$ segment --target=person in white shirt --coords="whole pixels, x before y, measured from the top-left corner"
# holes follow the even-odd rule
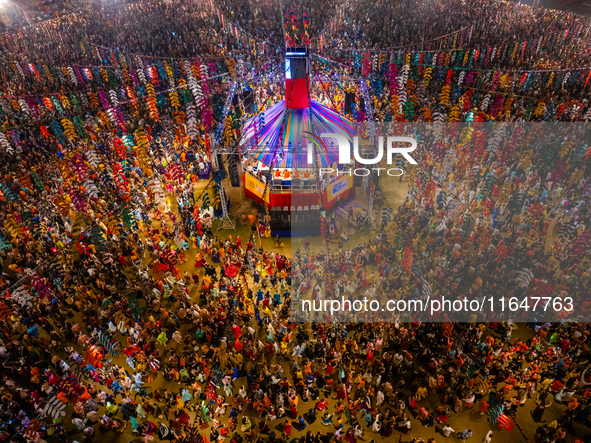
[[[376,406],[378,406],[382,404],[385,398],[385,397],[381,390],[377,392]]]
[[[483,439],[483,442],[486,443],[491,443],[492,438],[493,434],[493,432],[494,431],[490,430]]]
[[[451,434],[455,432],[455,430],[450,426],[446,424],[442,430],[443,435],[447,438],[450,437]]]
[[[378,414],[372,426],[372,430],[377,433],[380,431],[381,427],[380,418],[381,414]]]

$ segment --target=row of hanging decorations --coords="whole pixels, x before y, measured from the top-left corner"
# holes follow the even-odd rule
[[[184,77],[186,61],[157,59],[153,60],[123,53],[113,49],[101,47],[80,41],[80,49],[83,53],[110,62],[105,66],[71,66],[59,67],[33,64],[25,61],[0,61],[0,68],[6,76],[27,77],[46,85],[62,86],[66,85],[83,87],[91,83],[101,87],[106,85],[115,88],[145,84],[147,77],[158,76],[162,79],[177,81]],[[541,58],[544,54],[544,49],[550,41],[552,47],[560,42],[556,39],[544,37],[544,39],[503,46],[482,49],[439,51],[410,51],[406,56],[411,55],[411,62],[418,66],[420,76],[424,64],[460,70],[482,69],[497,63],[510,63],[517,66],[513,69],[503,69],[503,71],[538,72],[538,69],[530,70],[518,69],[518,65],[526,58]],[[348,66],[354,72],[368,77],[371,73],[385,73],[386,60],[400,60],[406,53],[401,50],[373,54],[356,52],[340,58],[339,64]],[[244,61],[231,58],[227,58],[209,62],[206,66],[211,76],[227,72],[235,76],[238,64],[242,69],[241,75],[251,70],[252,66],[244,66]],[[192,66],[199,66],[202,71],[204,63],[197,59],[188,62]],[[578,72],[581,68],[566,69],[566,71]]]
[[[385,113],[372,115],[374,119],[381,120],[415,121],[420,118],[431,122],[438,114],[440,118],[447,115],[451,121],[459,121],[463,112],[467,120],[482,118],[486,120],[499,118],[515,110],[519,102],[525,109],[524,118],[529,119],[591,121],[591,108],[583,101],[591,82],[591,67],[556,70],[482,70],[459,66],[453,66],[454,58],[451,54],[424,53],[406,54],[399,53],[387,61],[384,54],[378,58],[377,69],[367,70],[366,81],[375,105],[389,103]],[[361,122],[369,117],[354,107],[352,118]],[[436,98],[436,107],[420,107],[426,98]],[[565,88],[572,94],[559,96],[555,93]],[[328,64],[331,60],[321,59]]]
[[[190,94],[206,108],[210,94],[230,77],[241,64],[230,59],[208,64],[198,61],[170,62],[159,60],[150,65],[139,57],[133,59],[122,54],[94,48],[98,52],[107,57],[112,63],[112,67],[72,67],[54,68],[11,62],[0,69],[9,69],[12,76],[24,80],[28,78],[44,83],[67,85],[74,89],[78,87],[85,90],[75,90],[65,93],[13,96],[8,95],[0,99],[3,113],[9,115],[13,112],[23,112],[33,117],[39,117],[43,110],[63,112],[67,110],[78,113],[82,112],[80,105],[91,103],[96,109],[98,103],[102,103],[104,108],[108,102],[111,108],[130,103],[137,107],[136,101],[144,97],[155,101],[156,97],[168,94],[173,108],[178,100],[177,91],[182,95]],[[89,85],[106,89],[95,91],[87,91]],[[159,99],[159,105],[164,103]],[[133,62],[136,68],[131,67]]]
[[[0,99],[0,113],[12,117],[19,113],[35,119],[50,115],[61,117],[72,116],[90,109],[105,113],[113,123],[123,127],[125,108],[121,105],[130,105],[136,109],[140,99],[146,100],[152,118],[158,119],[158,111],[170,105],[177,114],[180,106],[179,95],[183,104],[189,103],[192,93],[202,118],[204,131],[211,130],[221,108],[219,99],[209,107],[209,96],[212,91],[212,83],[238,75],[243,76],[250,72],[254,72],[252,66],[240,59],[228,58],[206,63],[195,60],[169,60],[129,54],[85,42],[80,42],[80,50],[85,54],[110,64],[102,66],[82,66],[50,67],[15,61],[0,63],[0,70],[13,78],[26,79],[57,86],[67,85],[71,88],[86,88],[89,84],[109,89],[92,92],[84,91],[50,94],[35,94],[20,96],[6,96]],[[9,138],[15,138],[17,132],[12,131]],[[194,107],[187,115],[195,115]],[[80,124],[79,116],[74,122]],[[190,124],[188,128],[194,128],[195,124]]]
[[[577,120],[582,119],[588,121],[591,117],[589,110],[585,113],[586,105],[580,102],[585,95],[591,79],[591,67],[568,70],[508,71],[478,70],[461,67],[452,68],[438,63],[435,53],[432,60],[428,56],[421,60],[421,54],[407,54],[405,58],[398,57],[391,63],[385,63],[383,76],[370,75],[369,84],[375,97],[385,98],[385,84],[389,86],[388,93],[391,106],[396,118],[411,121],[417,120],[420,98],[435,97],[438,101],[438,105],[435,109],[423,108],[423,118],[428,120],[448,114],[450,121],[461,121],[461,113],[469,113],[464,117],[469,121],[477,117],[471,113],[475,110],[486,114],[479,117],[486,119],[501,117],[515,111],[514,105],[518,103],[517,97],[522,96],[526,119]],[[564,88],[571,92],[571,96],[566,95],[549,97]],[[452,61],[446,56],[444,61]],[[535,90],[542,94],[532,94]]]
[[[192,67],[198,66],[201,71],[205,65],[207,72],[213,75],[228,73],[233,75],[237,62],[231,58],[217,58],[208,62],[207,57],[190,60],[175,60],[153,59],[128,54],[112,49],[98,46],[82,41],[79,45],[79,49],[83,54],[91,56],[108,63],[88,66],[75,65],[61,66],[38,65],[25,61],[13,61],[0,60],[0,69],[5,76],[13,76],[10,80],[18,79],[25,80],[27,77],[43,86],[57,86],[84,87],[89,84],[100,86],[108,85],[113,87],[136,86],[146,83],[146,79],[156,75],[163,79],[169,79],[177,82],[182,78],[186,79],[186,62]],[[27,82],[28,90],[31,82]]]
[[[552,35],[537,39],[485,48],[463,48],[462,43],[457,49],[454,44],[452,49],[442,51],[438,49],[415,50],[401,49],[377,52],[350,51],[345,54],[336,52],[333,57],[341,64],[349,67],[366,76],[371,72],[379,71],[382,62],[386,59],[398,58],[407,53],[422,59],[426,57],[436,58],[438,61],[450,59],[445,65],[449,65],[466,68],[478,67],[483,68],[492,67],[495,62],[499,64],[509,62],[515,66],[514,70],[529,71],[520,65],[529,61],[534,63],[547,56],[548,52],[560,48],[561,53],[566,54],[567,50],[565,44],[568,34],[568,30],[560,35]],[[580,50],[579,55],[583,56],[586,52]]]
[[[91,110],[103,127],[117,128],[124,135],[129,132],[127,127],[128,113],[136,112],[140,106],[140,100],[146,107],[152,121],[160,121],[162,112],[172,111],[172,119],[178,128],[183,122],[186,126],[186,136],[195,140],[201,132],[207,133],[214,129],[216,121],[222,117],[223,97],[219,94],[212,94],[208,82],[216,78],[207,76],[207,70],[199,71],[198,67],[191,68],[187,63],[188,81],[180,78],[179,86],[157,92],[155,88],[156,76],[142,87],[135,89],[128,87],[117,90],[82,91],[70,94],[56,94],[49,96],[0,98],[0,112],[11,119],[28,117],[33,120],[50,119],[50,123],[43,123],[40,128],[43,137],[55,136],[63,146],[68,142],[89,139],[89,120],[83,115]],[[26,145],[18,128],[12,128],[5,125],[5,131],[0,133],[0,145],[7,153],[13,153],[14,149]]]
[[[51,128],[41,127],[42,137],[49,138],[54,134],[60,143],[59,153],[47,168],[41,171],[31,168],[30,174],[24,174],[16,181],[0,182],[0,199],[13,203],[28,200],[29,196],[49,190],[52,183],[59,180],[61,192],[53,194],[52,200],[57,210],[66,215],[77,214],[76,219],[83,214],[87,215],[89,202],[109,193],[117,194],[129,203],[110,216],[107,225],[118,231],[123,226],[119,216],[129,228],[136,229],[139,217],[133,215],[131,202],[139,202],[133,194],[132,171],[138,171],[148,192],[157,204],[164,203],[166,197],[158,172],[174,183],[197,180],[194,167],[197,158],[192,150],[185,149],[183,144],[175,142],[165,143],[151,143],[149,131],[142,127],[126,134],[115,135],[104,125],[89,126],[87,134],[78,138],[95,140],[103,134],[109,134],[106,143],[66,143],[78,139],[70,121],[62,120],[63,131],[58,123],[52,122]],[[29,232],[35,239],[44,234],[38,216],[31,220],[23,214],[22,221],[9,215],[5,227],[12,237],[25,238]],[[37,143],[33,140],[16,140],[11,138],[21,135],[9,133],[13,144],[25,144],[30,147]],[[0,131],[0,145],[8,151],[13,150],[4,134]],[[73,238],[78,239],[80,234],[78,221],[73,221]],[[10,246],[0,233],[0,250]],[[80,247],[86,248],[78,241],[74,247],[82,253]],[[93,230],[92,235],[101,233],[101,229]],[[104,238],[96,245],[105,245]],[[209,148],[207,137],[205,137],[205,147]]]
[[[445,77],[447,83],[451,83],[454,78],[461,85],[465,78],[468,84],[478,79],[486,78],[485,84],[495,79],[497,84],[493,84],[493,91],[497,86],[506,87],[509,83],[522,92],[530,90],[537,82],[539,87],[547,86],[555,89],[569,85],[582,85],[585,89],[589,84],[591,73],[591,66],[560,69],[534,69],[530,70],[512,69],[480,69],[475,66],[491,66],[495,61],[514,64],[516,60],[524,54],[526,46],[522,44],[499,49],[495,48],[484,51],[474,50],[465,51],[461,50],[445,52],[433,51],[426,51],[410,53],[405,53],[401,51],[390,53],[388,59],[385,53],[372,55],[368,54],[355,54],[350,66],[352,72],[377,81],[389,80],[399,72],[415,81],[424,80],[429,83],[432,78],[442,81]],[[335,62],[329,59],[318,57],[324,64],[337,63],[342,66],[341,62]],[[513,79],[508,82],[500,79]]]
[[[454,49],[470,42],[475,31],[484,20],[480,20],[471,25],[441,36],[415,44],[403,46],[380,48],[355,48],[343,49],[327,47],[327,38],[330,45],[331,37],[342,18],[335,17],[327,26],[320,35],[318,39],[318,47],[315,47],[322,53],[326,52],[329,53],[340,54],[352,52],[369,53],[379,53],[394,50],[400,50],[427,46],[427,50],[433,50],[436,45],[439,50],[444,50],[449,46]]]
[[[226,72],[234,76],[238,67],[242,74],[252,70],[252,66],[244,66],[243,60],[226,59],[206,64],[197,60],[188,61],[153,59],[130,55],[112,49],[81,42],[79,47],[83,53],[92,55],[111,64],[104,67],[91,67],[71,66],[58,68],[13,61],[0,67],[8,74],[23,78],[28,77],[45,83],[83,87],[91,83],[110,89],[93,94],[86,92],[78,98],[75,93],[38,96],[9,97],[0,102],[5,115],[20,111],[36,116],[43,114],[35,109],[62,112],[71,108],[77,110],[76,103],[100,103],[101,92],[111,100],[110,105],[115,107],[145,97],[160,106],[149,106],[152,111],[167,104],[165,99],[155,100],[156,96],[169,95],[170,103],[177,103],[175,89],[180,89],[181,94],[185,93],[187,84],[198,95],[197,87],[193,88],[186,79],[187,62],[195,80],[204,76],[208,79],[219,78]],[[561,86],[580,84],[587,88],[591,74],[590,68],[578,68],[559,70],[526,70],[512,69],[495,71],[475,68],[491,66],[495,62],[509,62],[517,64],[526,57],[541,57],[544,49],[564,42],[568,35],[567,30],[563,35],[497,48],[463,50],[459,49],[446,52],[434,51],[413,51],[405,56],[403,51],[389,51],[390,64],[386,61],[387,53],[355,53],[344,59],[354,71],[371,78],[373,90],[379,94],[384,84],[383,78],[389,79],[394,63],[397,70],[404,70],[413,80],[422,79],[429,82],[433,76],[441,80],[445,76],[447,85],[451,84],[456,70],[461,72],[457,79],[458,87],[471,86],[475,78],[486,83],[493,79],[493,93],[497,86],[505,87],[510,84],[514,93],[516,86],[522,91],[527,91],[537,84],[555,89]],[[227,26],[233,26],[239,35],[244,32],[225,20],[223,14],[219,19]],[[466,27],[466,39],[470,40],[471,35]],[[149,79],[154,89],[146,88]],[[515,75],[521,74],[519,82],[515,82]],[[580,34],[582,30],[578,29],[571,35]]]
[[[218,73],[229,72],[233,77],[236,73],[235,68],[244,62],[238,57],[219,57],[211,58],[206,55],[189,59],[181,59],[157,57],[130,53],[94,44],[88,41],[80,41],[77,49],[85,56],[97,61],[96,66],[83,66],[79,65],[61,66],[53,66],[34,64],[26,60],[22,61],[8,61],[4,59],[0,60],[0,70],[8,77],[15,75],[24,79],[26,75],[34,80],[39,80],[43,86],[51,85],[58,86],[84,86],[89,83],[95,83],[99,86],[103,86],[103,81],[113,87],[137,85],[155,69],[164,79],[171,69],[175,79],[181,78],[183,74],[183,66],[187,60],[191,65],[207,63],[209,70]],[[263,63],[276,57],[269,51],[269,42],[253,38],[240,28],[224,18],[223,14],[211,4],[213,9],[209,13],[205,8],[200,10],[200,16],[212,18],[216,15],[225,33],[235,37],[247,52],[258,56],[257,60]],[[121,9],[142,9],[141,5],[135,4]],[[252,67],[249,63],[245,63],[245,70],[240,74],[246,74]],[[60,24],[59,20],[51,23]],[[74,15],[71,20],[77,20]]]
[[[110,48],[99,46],[86,41],[78,43],[82,54],[99,60],[108,76],[101,72],[99,67],[88,67],[76,66],[58,67],[31,64],[26,61],[11,61],[9,64],[12,69],[7,71],[6,61],[0,67],[6,74],[20,74],[27,73],[39,79],[44,78],[52,83],[59,79],[60,84],[83,84],[96,79],[100,85],[101,78],[108,78],[112,87],[120,79],[131,79],[136,85],[140,76],[134,70],[154,67],[162,74],[170,66],[176,78],[180,77],[176,73],[184,60],[163,59],[146,55],[129,54]],[[581,43],[582,35],[588,36],[589,29],[579,25],[575,29],[533,40],[496,47],[466,50],[457,49],[470,42],[476,26],[484,22],[479,22],[447,35],[436,38],[431,41],[452,39],[451,49],[446,52],[457,60],[461,60],[463,55],[463,65],[472,68],[477,66],[485,68],[494,61],[500,63],[506,60],[509,54],[512,63],[518,64],[524,60],[534,57],[539,58],[545,56],[546,51],[561,47],[566,52],[565,45],[574,41]],[[209,0],[210,12],[203,7],[200,12],[201,16],[217,17],[225,33],[233,35],[245,49],[263,59],[270,57],[269,42],[255,38],[225,18],[223,13]],[[358,50],[347,54],[339,53],[335,54],[338,59],[365,76],[375,70],[386,52],[363,51]],[[231,71],[236,64],[236,59],[216,59],[209,62],[210,68],[212,64],[217,64],[216,71],[220,73]],[[133,4],[121,9],[127,12],[132,9],[142,10],[142,4]],[[430,49],[423,51],[409,51],[415,54],[429,54],[436,50]],[[341,14],[335,14],[335,20],[340,20]],[[403,53],[403,49],[397,49],[397,54]],[[395,51],[389,50],[391,59]],[[200,61],[189,59],[192,64]],[[78,19],[75,15],[68,20]],[[460,53],[460,58],[454,55]]]
[[[128,110],[138,110],[141,102],[147,106],[151,118],[160,121],[160,113],[169,108],[176,114],[183,108],[192,103],[196,106],[202,119],[202,125],[205,131],[211,130],[219,113],[221,99],[216,95],[210,100],[207,82],[191,81],[192,88],[183,83],[177,87],[157,92],[152,83],[135,90],[129,87],[118,90],[113,89],[65,94],[57,94],[45,96],[11,97],[4,97],[0,99],[0,114],[12,118],[29,118],[33,120],[38,120],[46,118],[55,118],[62,119],[73,118],[74,122],[81,124],[81,115],[90,111],[98,112],[99,117],[106,114],[113,124],[124,129],[125,115]],[[78,130],[84,132],[82,125]]]
[[[332,48],[327,47],[326,40],[327,34],[329,37],[329,42],[338,23],[347,23],[338,17],[342,16],[337,14],[321,34],[325,37],[324,44],[321,48],[324,51],[337,54],[354,50],[365,53],[377,53],[394,50],[445,50],[461,48],[465,46],[469,46],[468,43],[474,43],[480,46],[478,36],[485,31],[490,31],[490,21],[485,18],[476,21],[455,31],[433,38],[412,44],[408,44],[401,46],[374,48],[352,48],[348,49]],[[570,25],[558,32],[553,33],[556,38],[554,39],[560,41],[560,45],[566,45],[565,50],[586,51],[589,46],[588,38],[591,33],[591,19],[584,19],[580,18],[571,20]],[[535,40],[540,40],[545,37],[542,37]]]
[[[194,100],[202,114],[204,129],[210,130],[219,113],[220,99],[210,107],[209,98],[211,87],[209,83],[227,75],[211,70],[204,64],[191,64],[187,61],[184,65],[183,74],[189,79],[180,78],[175,82],[174,74],[166,62],[162,62],[164,70],[159,76],[155,68],[148,69],[149,78],[144,77],[141,82],[134,85],[96,91],[81,91],[64,94],[37,96],[4,97],[0,99],[0,112],[10,117],[27,116],[36,119],[51,115],[64,118],[82,114],[86,110],[102,111],[116,125],[123,126],[125,106],[137,108],[139,100],[145,100],[152,118],[159,119],[159,110],[169,106],[175,111]],[[587,88],[591,77],[591,68],[581,68],[569,70],[506,71],[479,70],[461,66],[453,66],[455,56],[430,53],[426,54],[406,54],[404,61],[400,53],[389,63],[380,55],[375,71],[370,71],[369,81],[373,94],[380,97],[385,85],[389,83],[391,99],[402,93],[396,100],[400,108],[406,104],[406,95],[412,95],[416,86],[421,82],[428,88],[434,78],[441,86],[439,94],[442,106],[457,103],[465,88],[476,90],[486,85],[488,94],[505,95],[510,91],[514,94],[525,93],[534,89],[551,90],[575,86]],[[106,70],[98,71],[105,85],[109,85],[108,79],[104,77]],[[76,78],[72,71],[66,70],[72,79]],[[167,89],[159,83],[169,82]]]

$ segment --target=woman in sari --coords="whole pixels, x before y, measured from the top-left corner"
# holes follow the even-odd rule
[[[551,401],[547,403],[546,398],[548,394],[545,393],[540,395],[536,401],[536,408],[531,412],[534,422],[542,422],[542,417],[546,408],[550,407],[553,403]]]

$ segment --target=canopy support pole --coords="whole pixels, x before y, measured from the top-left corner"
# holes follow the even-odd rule
[[[225,121],[231,109],[233,97],[237,87],[237,83],[234,82],[226,99],[223,112],[223,117],[213,139],[214,141],[214,146],[212,150],[212,164],[214,170],[219,170],[218,157],[217,157],[222,136]],[[232,219],[228,212],[225,191],[221,182],[219,188],[220,203],[222,211],[221,217],[219,217],[220,221],[217,228],[218,231],[223,229],[234,230],[236,229],[236,224],[235,219]]]

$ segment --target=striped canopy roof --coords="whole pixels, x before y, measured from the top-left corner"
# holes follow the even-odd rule
[[[344,135],[352,141],[355,132],[352,122],[329,108],[312,99],[310,108],[298,109],[285,108],[285,100],[281,101],[247,121],[243,127],[242,147],[266,166],[269,167],[274,155],[275,148],[281,150],[276,157],[275,168],[296,168],[300,169],[315,168],[315,164],[308,164],[306,147],[310,140],[320,149],[321,167],[328,167],[338,160],[338,146],[337,141],[331,138],[320,139],[319,134],[324,133],[336,133]],[[297,154],[291,151],[297,149]]]

